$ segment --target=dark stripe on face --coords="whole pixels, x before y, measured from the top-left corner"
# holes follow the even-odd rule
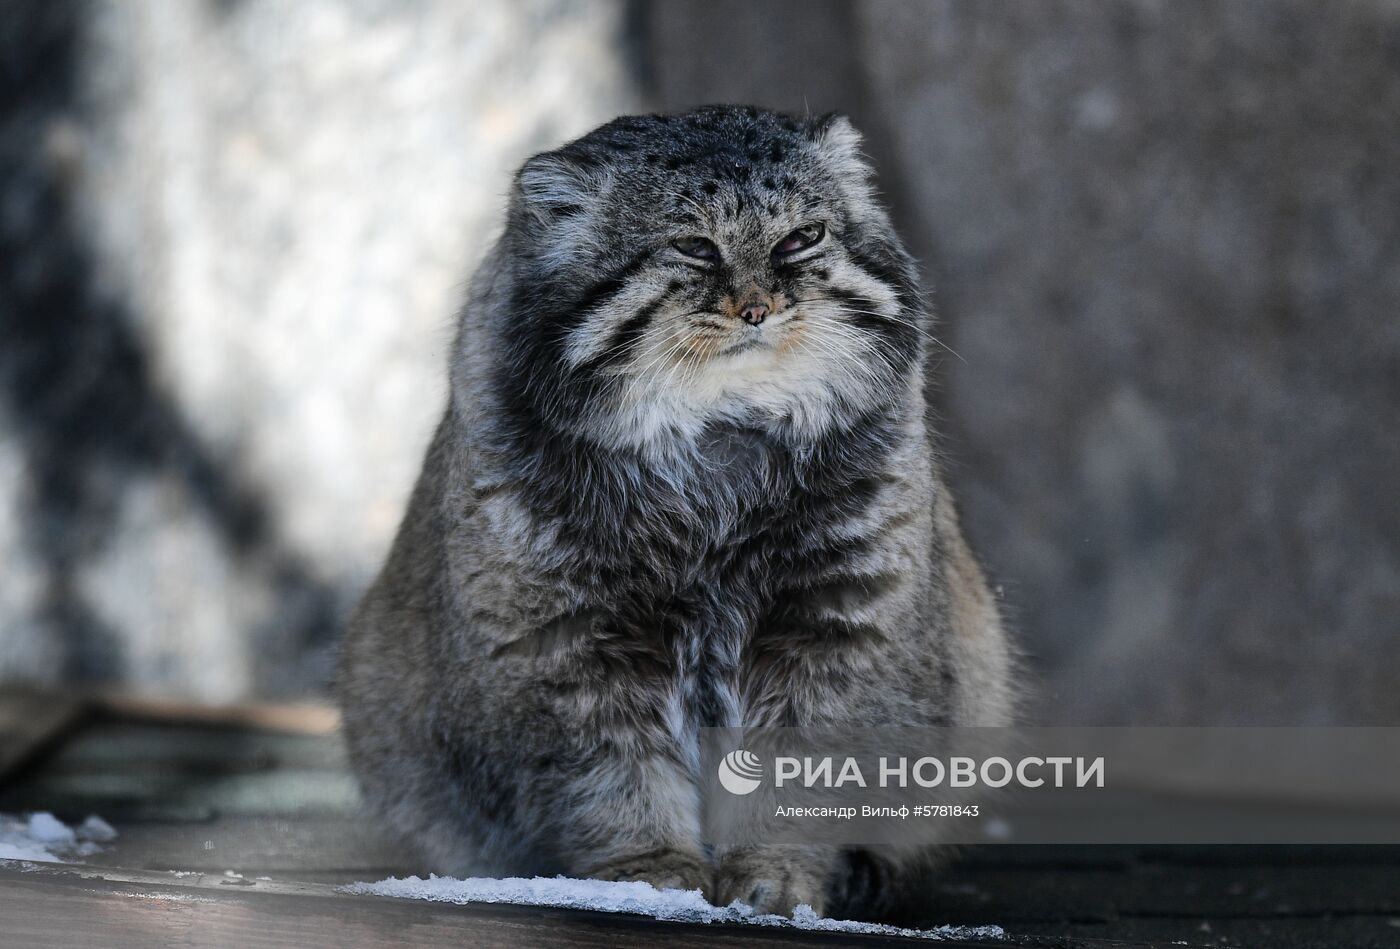
[[[880,314],[878,304],[869,298],[840,288],[829,288],[827,292],[831,298],[842,304],[848,322],[860,329],[894,341],[902,347],[913,347],[917,345],[917,332],[907,324],[907,319],[899,316],[887,317]]]
[[[657,312],[671,295],[669,291],[662,293],[642,306],[638,311],[616,328],[598,354],[591,357],[581,367],[586,370],[594,370],[614,365],[630,357],[632,349],[648,328]]]
[[[650,257],[652,252],[648,250],[639,254],[610,276],[590,286],[582,295],[561,321],[565,328],[571,329],[581,324],[588,314],[596,310],[623,291],[631,277],[637,273]]]
[[[894,291],[901,307],[907,310],[915,305],[917,295],[911,275],[899,260],[880,254],[873,254],[859,249],[847,248],[852,263],[873,279],[886,285]]]
[[[827,295],[842,305],[851,322],[861,325],[868,324],[873,327],[883,329],[889,322],[878,316],[878,304],[872,299],[845,289],[834,287],[827,290]]]

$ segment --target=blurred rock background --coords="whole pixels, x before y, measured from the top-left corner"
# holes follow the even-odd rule
[[[336,630],[383,555],[443,396],[443,364],[460,287],[491,237],[511,169],[523,158],[622,112],[732,99],[811,113],[843,109],[861,126],[898,223],[923,263],[948,346],[933,389],[968,530],[1002,590],[1038,691],[1029,713],[1039,721],[1117,723],[1400,723],[1400,115],[1400,6],[1387,0],[1000,4],[887,0],[417,2],[228,0],[22,0],[0,17],[0,607],[0,679],[123,684],[210,699],[308,694],[322,689]]]
[[[490,240],[511,170],[529,154],[637,106],[633,80],[621,56],[623,11],[605,2],[281,2],[277,0],[152,0],[89,2],[36,0],[7,6],[0,27],[4,51],[4,124],[0,136],[0,559],[0,671],[35,680],[112,680],[220,700],[247,694],[292,694],[322,685],[337,629],[384,553],[443,399],[444,366],[456,303],[472,262]]]

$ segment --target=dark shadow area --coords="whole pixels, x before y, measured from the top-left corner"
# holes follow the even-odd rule
[[[281,604],[275,628],[247,631],[258,648],[260,686],[271,693],[297,687],[297,675],[278,666],[329,646],[337,617],[334,593],[279,541],[264,498],[235,474],[237,467],[209,450],[159,385],[134,315],[97,291],[93,256],[80,230],[65,169],[63,129],[82,115],[76,68],[86,4],[72,0],[26,0],[6,5],[0,38],[0,267],[0,416],[21,450],[26,472],[24,537],[45,579],[39,622],[62,639],[63,680],[90,683],[123,679],[121,641],[78,586],[79,570],[109,541],[123,492],[138,478],[172,476],[221,539],[230,560],[256,566],[268,577]]]

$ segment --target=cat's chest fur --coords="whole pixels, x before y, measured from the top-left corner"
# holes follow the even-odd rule
[[[733,425],[709,427],[684,455],[643,462],[636,459],[615,460],[586,482],[560,487],[575,500],[562,515],[560,531],[582,583],[603,599],[656,601],[689,594],[714,583],[738,583],[748,567],[757,565],[772,534],[800,501],[790,453],[759,430]]]
[[[612,508],[574,506],[569,513],[577,522],[560,533],[569,538],[570,560],[589,615],[588,639],[575,654],[586,663],[627,668],[637,695],[652,695],[674,728],[738,723],[743,716],[740,682],[746,657],[777,592],[787,584],[782,557],[777,555],[805,498],[797,486],[791,455],[760,431],[738,426],[716,426],[703,433],[691,455],[678,462],[622,472],[615,481],[628,487],[622,496],[591,499],[598,505],[613,504]]]

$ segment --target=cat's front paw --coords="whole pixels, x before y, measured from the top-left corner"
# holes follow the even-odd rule
[[[609,881],[639,881],[646,882],[659,889],[667,888],[687,890],[700,889],[708,898],[712,893],[711,882],[712,870],[699,856],[676,850],[665,850],[656,852],[611,860],[585,871],[582,875],[588,878]]]
[[[758,913],[791,916],[796,906],[806,903],[819,915],[824,914],[826,899],[826,875],[797,861],[780,857],[765,859],[761,856],[748,856],[722,862],[718,872],[715,889],[715,905],[724,906],[737,900],[750,906]]]

